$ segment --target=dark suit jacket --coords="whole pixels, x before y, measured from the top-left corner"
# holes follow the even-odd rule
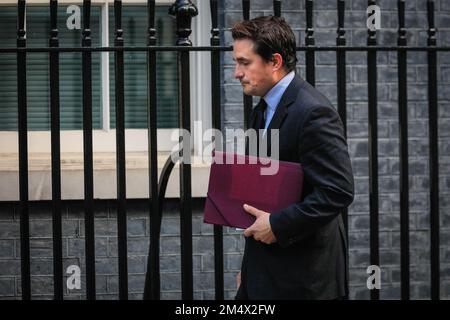
[[[272,229],[277,239],[276,243],[267,245],[255,240],[251,237],[247,238],[242,264],[241,285],[235,299],[334,299],[347,295],[347,248],[344,228],[341,213],[353,201],[354,187],[352,170],[341,120],[329,101],[311,85],[296,75],[284,93],[268,128],[279,129],[279,152],[280,160],[302,163],[304,173],[303,200],[270,215],[270,221]],[[250,118],[250,128],[254,125],[255,117],[254,112]]]

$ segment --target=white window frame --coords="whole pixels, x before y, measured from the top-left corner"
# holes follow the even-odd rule
[[[210,74],[210,52],[191,52],[190,58],[191,100],[191,128],[194,129],[194,121],[198,120],[202,122],[203,131],[211,127],[211,85],[209,80]],[[94,150],[94,152],[115,152],[115,146],[110,142],[115,140],[115,130],[110,128],[110,110],[114,102],[110,101],[110,84],[109,50],[101,53],[102,116],[102,129],[93,131],[94,139],[99,141],[98,145],[106,146]],[[194,3],[201,6],[199,10],[200,14],[192,20],[193,24],[193,32],[191,38],[193,45],[209,45],[209,31],[211,27],[209,12],[209,2],[195,0]],[[126,129],[126,146],[131,145],[127,150],[142,151],[147,151],[147,129]],[[101,32],[102,36],[101,43],[105,47],[109,46],[109,33],[108,10],[112,9],[113,0],[93,0],[92,4],[101,5]],[[61,130],[61,147],[68,145],[64,149],[68,152],[83,152],[82,144],[73,144],[74,136],[79,135],[82,142],[82,130]],[[172,150],[178,142],[170,138],[178,128],[173,129],[157,129],[158,150],[167,152]],[[195,154],[199,155],[203,149],[202,139],[203,135],[194,131],[193,149]],[[51,149],[48,139],[36,139],[36,144],[32,147],[44,153]],[[2,139],[2,143],[0,144],[2,152],[17,152],[18,148],[15,142],[8,143]],[[59,0],[60,5],[75,4],[82,4],[82,0]],[[122,4],[146,4],[147,0],[124,0]],[[48,4],[48,0],[29,0],[26,5]],[[169,0],[157,0],[157,5],[174,3]],[[16,1],[7,0],[1,3],[9,5],[17,5]],[[32,139],[36,131],[30,131],[28,136]],[[6,133],[0,131],[0,138]],[[38,137],[42,138],[42,133],[37,133]]]
[[[191,128],[193,139],[192,143],[194,156],[201,156],[204,146],[210,142],[203,142],[203,132],[212,127],[211,112],[211,83],[210,52],[190,52],[190,64]],[[102,154],[110,154],[116,152],[115,129],[110,129],[110,108],[114,102],[110,103],[109,88],[109,52],[102,52],[101,59],[102,85],[102,108],[103,118],[102,129],[93,130],[93,141],[94,159]],[[193,0],[199,10],[199,15],[192,20],[192,33],[190,38],[194,46],[209,45],[211,27],[209,1]],[[83,130],[61,130],[60,134],[61,148],[61,156],[63,160],[62,171],[67,169],[64,165],[65,161],[71,162],[71,154],[75,159],[80,159],[80,155],[83,151]],[[18,131],[0,131],[0,177],[12,170],[16,171],[17,167],[11,166],[10,155],[18,155]],[[128,165],[128,161],[135,154],[142,155],[148,153],[148,136],[147,129],[126,129],[125,133],[127,158],[127,169],[134,169],[132,165]],[[35,154],[42,162],[42,155],[46,155],[46,161],[48,164],[51,150],[50,131],[28,131],[28,143],[29,161],[33,161]],[[157,130],[158,150],[160,155],[159,168],[163,165],[169,153],[178,143],[178,139],[170,139],[179,135],[179,128]],[[101,18],[102,46],[108,46],[108,10],[112,9],[114,0],[92,0],[92,5],[101,5]],[[6,192],[7,187],[3,182],[0,186],[0,200],[18,200],[18,188],[13,187],[17,192]],[[208,175],[204,173],[205,168],[209,170],[208,166],[193,163],[193,170],[201,169],[202,185],[206,186]],[[97,190],[96,195],[101,194],[100,198],[115,198],[115,189],[109,192],[93,187]],[[169,182],[168,191],[168,196],[178,196],[178,184]],[[38,193],[33,196],[34,192],[30,191],[30,200],[37,200],[49,198],[47,193]],[[58,5],[82,4],[83,0],[60,0]],[[205,187],[199,189],[193,186],[193,196],[204,196],[206,192]],[[122,0],[123,4],[146,4],[148,0]],[[27,5],[49,4],[48,0],[28,0]],[[17,6],[17,0],[1,1],[1,5]],[[202,132],[195,131],[194,121],[202,121]],[[172,4],[174,0],[157,0],[155,5]],[[134,194],[127,193],[127,198],[142,197],[138,193]],[[42,183],[50,185],[50,181],[41,182],[41,189],[52,189],[48,186],[42,187]],[[46,165],[40,169],[50,173],[50,167]],[[83,195],[76,197],[72,191],[72,199],[83,198]],[[82,170],[76,180],[82,180]],[[1,161],[6,157],[9,161]],[[62,190],[63,195],[69,193]],[[115,170],[110,173],[115,175]],[[30,190],[33,184],[30,182]],[[115,185],[109,187],[114,189]]]

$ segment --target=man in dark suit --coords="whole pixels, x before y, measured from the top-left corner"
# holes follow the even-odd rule
[[[246,242],[241,271],[238,276],[238,291],[235,299],[341,299],[348,294],[347,244],[341,212],[351,204],[354,192],[353,177],[341,119],[329,101],[312,86],[295,74],[296,54],[295,37],[289,25],[281,18],[266,16],[236,23],[232,28],[233,44],[233,58],[236,64],[235,76],[241,83],[246,94],[263,97],[251,114],[249,126],[254,129],[266,129],[265,137],[270,136],[270,129],[279,129],[279,160],[301,163],[304,171],[304,181],[302,201],[291,205],[277,212],[268,213],[245,204],[244,210],[256,217],[255,223],[244,231]]]

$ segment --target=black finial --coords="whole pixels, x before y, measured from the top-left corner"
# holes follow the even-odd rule
[[[249,20],[250,18],[250,0],[242,0],[243,16],[244,20]]]
[[[337,44],[340,45],[345,45],[345,30],[344,26],[345,8],[345,0],[339,0],[337,1],[338,13],[338,24],[337,35],[338,33],[337,40]]]
[[[281,15],[281,0],[273,0],[274,15],[278,17],[282,16]]]
[[[429,25],[428,32],[428,45],[433,46],[437,45],[436,44],[436,31],[434,17],[435,5],[434,1],[430,0],[428,0],[427,3],[427,7],[428,27]]]
[[[211,38],[211,45],[219,45],[219,41],[220,41],[219,37],[218,20],[218,5],[217,0],[210,0],[210,6],[212,26],[211,33],[212,37]]]
[[[402,46],[406,45],[406,38],[405,19],[405,1],[403,0],[398,0],[398,19],[399,23],[398,30],[398,46]]]
[[[58,38],[57,19],[57,14],[58,4],[57,0],[51,0],[50,3],[50,23],[51,27],[50,34],[50,38],[49,43],[50,47],[57,46],[58,42]]]
[[[307,23],[306,30],[306,34],[305,43],[307,46],[312,45],[314,45],[314,39],[313,18],[313,1],[311,0],[306,0],[305,4],[306,12],[306,25]]]
[[[197,15],[198,15],[198,11],[195,5],[189,0],[178,0],[169,8],[169,14],[175,17],[177,26],[177,32],[178,37],[176,45],[183,46],[188,46],[193,45],[189,38],[192,30],[191,27],[192,18]]]
[[[156,45],[156,39],[155,18],[155,0],[148,0],[148,6],[147,4],[148,14],[148,37],[147,41],[148,45]]]
[[[122,1],[120,0],[115,0],[114,3],[114,8],[115,28],[115,36],[116,34],[115,41],[115,46],[119,46],[123,45],[123,39],[122,18]]]
[[[91,44],[91,39],[90,20],[91,0],[83,0],[83,33],[82,31],[83,39],[83,45],[86,46],[90,46]]]
[[[25,23],[25,19],[26,1],[24,0],[19,0],[18,3],[18,8],[17,29],[17,46],[22,46],[19,44],[24,44],[26,39]]]

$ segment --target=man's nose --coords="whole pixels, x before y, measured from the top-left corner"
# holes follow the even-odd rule
[[[234,77],[237,79],[239,79],[243,77],[243,74],[237,65],[236,66],[234,72]]]

